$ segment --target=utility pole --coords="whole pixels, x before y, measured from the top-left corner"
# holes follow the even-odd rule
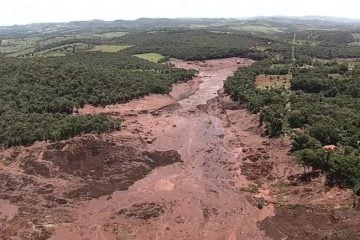
[[[294,33],[293,43],[292,48],[292,53],[291,58],[294,63],[296,60],[295,55],[295,51],[296,37],[296,33]]]

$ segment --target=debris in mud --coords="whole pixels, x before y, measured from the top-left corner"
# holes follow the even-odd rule
[[[48,178],[50,177],[50,170],[48,166],[44,163],[37,162],[33,160],[29,160],[25,162],[22,167],[23,168],[25,173],[31,175],[39,175]]]
[[[122,209],[120,210],[115,214],[120,215],[124,215],[129,218],[135,218],[144,220],[148,220],[152,218],[158,218],[162,214],[165,212],[165,207],[162,205],[158,203],[141,203],[139,204],[134,204],[128,209]]]
[[[259,161],[254,163],[244,162],[241,166],[241,171],[242,173],[247,179],[252,181],[257,180],[267,179],[270,180],[274,180],[274,178],[271,173],[272,172],[274,163],[272,162],[263,161]]]
[[[287,239],[298,240],[307,239],[311,240],[326,239],[332,240],[351,239],[360,239],[360,230],[359,226],[360,212],[356,211],[353,209],[331,210],[315,206],[311,207],[307,207],[299,205],[291,206],[280,207],[282,208],[277,208],[275,212],[275,216],[266,218],[260,225],[261,229],[270,237],[275,240]]]
[[[210,207],[205,207],[201,210],[203,211],[203,215],[204,219],[208,219],[212,216],[215,215],[213,216],[217,216],[219,213],[217,208],[213,207],[212,208]]]
[[[151,144],[157,139],[155,138],[148,138],[144,139],[147,144]]]
[[[205,150],[205,153],[212,153],[214,149],[212,148]]]
[[[5,174],[0,174],[0,199],[9,199],[10,201],[15,203],[24,199],[23,198],[18,192],[18,191],[22,191],[26,189],[27,187],[32,185],[36,186],[36,185],[35,181],[28,177],[14,177],[8,174],[3,173]]]
[[[180,155],[175,151],[166,151],[144,152],[128,146],[116,145],[114,143],[91,139],[84,139],[77,141],[69,141],[65,150],[46,150],[43,155],[44,160],[50,161],[59,169],[57,174],[67,174],[69,178],[74,177],[79,178],[79,182],[81,186],[67,192],[63,195],[68,198],[96,198],[113,193],[115,191],[125,190],[136,181],[143,178],[154,168],[171,164],[182,161]]]
[[[259,198],[252,196],[246,196],[247,201],[251,203],[251,204],[259,209],[263,209],[264,206],[268,204],[268,202],[266,202],[263,198]]]
[[[25,212],[31,209],[24,209],[26,208],[18,210],[21,212],[17,215],[11,220],[7,222],[3,225],[0,225],[0,233],[1,231],[0,239],[15,239],[44,240],[49,239],[53,232],[53,225],[40,220],[42,218],[36,218],[36,213]],[[31,216],[30,213],[34,216],[27,220],[22,219],[22,215],[26,214]],[[25,213],[21,213],[22,211]]]
[[[53,233],[54,225],[68,223],[73,221],[72,215],[68,215],[69,207],[73,206],[74,200],[83,200],[107,195],[119,190],[125,190],[136,181],[141,179],[151,172],[155,168],[183,161],[177,151],[144,151],[129,144],[125,145],[116,145],[112,139],[103,139],[86,136],[56,143],[42,145],[38,148],[31,147],[30,151],[25,150],[12,161],[6,171],[0,173],[0,201],[7,201],[17,211],[10,214],[2,214],[0,208],[0,216],[5,215],[4,219],[0,219],[0,239],[48,239]],[[149,205],[134,205],[128,214],[131,217],[137,217],[143,219],[159,217],[164,211],[164,206]],[[14,172],[9,168],[13,165],[19,167],[20,171]]]
[[[248,160],[252,161],[250,162],[255,162],[264,160],[268,160],[270,157],[269,155],[265,153],[259,153],[261,152],[257,153],[251,154],[243,158],[243,161]]]

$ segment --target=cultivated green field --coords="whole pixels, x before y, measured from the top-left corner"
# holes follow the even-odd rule
[[[125,32],[106,32],[108,33],[99,34],[98,36],[102,37],[103,38],[116,38],[124,36],[129,33]]]
[[[6,55],[6,57],[21,57],[27,54],[28,54],[32,53],[35,49],[34,47],[30,47],[32,48],[23,49],[19,51],[11,53]]]
[[[354,33],[353,35],[354,39],[360,41],[360,33]]]
[[[98,45],[91,49],[91,51],[109,52],[118,52],[120,51],[128,48],[132,46],[130,45]]]
[[[351,46],[360,46],[360,33],[353,33],[354,42],[349,43],[348,45]]]
[[[29,38],[9,39],[0,40],[0,53],[4,53],[6,54],[10,53],[14,53],[22,51],[35,47],[36,43],[40,38],[34,37],[29,37]]]
[[[164,56],[160,54],[156,53],[146,53],[144,54],[138,54],[133,56],[135,56],[142,59],[152,62],[157,63],[164,58]]]
[[[67,53],[79,51],[87,50],[92,47],[91,46],[87,44],[81,43],[75,43],[71,44],[66,44],[56,47],[33,53],[32,55],[35,56],[45,57],[54,56],[64,56],[66,52]]]
[[[266,33],[278,32],[282,32],[279,28],[275,27],[268,26],[250,25],[239,25],[241,26],[237,26],[231,27],[231,29],[241,31],[259,32]]]

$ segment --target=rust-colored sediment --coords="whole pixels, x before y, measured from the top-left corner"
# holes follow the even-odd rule
[[[176,67],[191,68],[199,71],[198,76],[189,82],[174,85],[172,93],[165,95],[152,95],[127,103],[98,108],[87,106],[79,111],[79,115],[103,112],[124,118],[122,130],[98,136],[87,135],[58,143],[37,143],[30,147],[3,150],[0,178],[0,239],[68,239],[79,240],[158,239],[285,239],[295,223],[289,211],[274,208],[278,200],[276,196],[282,196],[284,202],[292,200],[296,203],[302,198],[304,187],[298,183],[298,200],[292,196],[289,181],[282,188],[274,187],[290,177],[293,182],[300,170],[293,167],[291,158],[288,154],[289,141],[262,137],[258,117],[238,108],[222,93],[223,81],[234,73],[237,68],[248,66],[253,61],[237,58],[198,62],[171,61]],[[330,202],[335,193],[322,192],[321,196],[324,201]],[[309,203],[319,195],[307,190]],[[288,216],[290,226],[277,216]],[[336,194],[348,200],[346,193],[339,190]],[[300,217],[304,222],[309,220],[305,217]],[[300,209],[299,215],[306,210]]]

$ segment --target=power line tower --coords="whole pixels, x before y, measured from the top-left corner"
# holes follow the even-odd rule
[[[291,58],[294,63],[296,60],[295,55],[295,51],[296,37],[296,33],[294,33],[294,35],[292,47],[292,51]]]

